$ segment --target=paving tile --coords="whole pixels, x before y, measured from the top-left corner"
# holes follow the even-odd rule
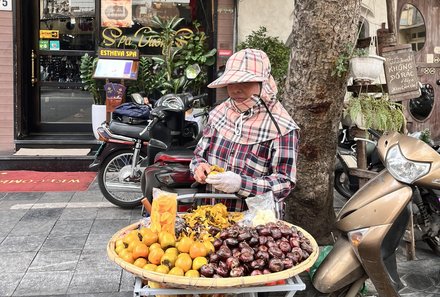
[[[33,296],[57,294],[65,294],[74,273],[73,271],[48,271],[40,272],[34,271],[32,272],[27,272],[20,283],[13,296]]]
[[[24,273],[0,273],[0,296],[12,296],[13,293],[24,275]]]
[[[42,203],[52,203],[69,202],[73,196],[75,192],[47,192],[38,200],[37,204]]]
[[[118,289],[122,292],[123,291],[129,291],[133,292],[134,288],[135,276],[131,273],[125,270],[122,270],[122,275],[120,289]]]
[[[132,220],[135,219],[141,219],[143,217],[142,214],[142,209],[141,207],[137,207],[132,210],[132,214],[131,218]]]
[[[15,273],[25,272],[34,258],[37,252],[0,252],[0,273],[10,273],[17,272]]]
[[[108,292],[104,293],[88,293],[90,294],[84,293],[75,293],[63,295],[63,296],[68,297],[133,297],[133,292]],[[59,296],[52,296],[55,297],[61,297]]]
[[[81,252],[81,250],[67,250],[61,251],[40,251],[34,259],[29,267],[29,271],[71,271],[75,269],[77,265]]]
[[[138,217],[140,218],[134,218],[130,219],[129,224],[130,225],[137,223],[138,223],[144,218]]]
[[[98,220],[98,219],[94,221],[90,234],[113,234],[125,227],[129,225],[129,219],[117,220],[116,219],[112,220],[103,220],[105,219]]]
[[[7,209],[9,210],[0,210],[0,225],[4,223],[11,222],[17,222],[21,219],[22,219],[28,210],[27,209],[23,209],[15,210]]]
[[[112,235],[108,234],[90,234],[88,237],[84,247],[84,250],[94,249],[105,250],[110,239],[111,239]]]
[[[94,220],[97,216],[98,208],[67,208],[65,209],[64,209],[59,219],[60,220],[87,220],[89,219]]]
[[[93,273],[97,272],[117,270],[120,270],[120,267],[116,264],[108,259],[106,249],[102,249],[98,250],[83,250],[81,255],[77,266],[76,271],[83,273],[84,272],[93,272]]]
[[[51,232],[51,234],[63,235],[78,234],[85,234],[89,233],[90,230],[93,223],[93,220],[61,220],[57,221],[54,227]]]
[[[0,251],[5,252],[27,252],[38,251],[42,245],[45,240],[45,236],[37,235],[33,235],[19,236],[9,235],[1,242],[0,247]]]
[[[6,222],[0,223],[0,234],[1,234],[5,237],[11,232],[18,223],[18,221],[10,221]]]
[[[50,232],[55,224],[56,220],[25,220],[27,221],[20,220],[14,227],[11,232],[14,236],[27,235],[31,235],[40,234],[43,236],[47,236]]]
[[[12,201],[18,203],[29,203],[37,201],[46,193],[44,192],[15,192],[11,193],[7,193],[7,195],[1,200],[2,202],[7,201]]]
[[[73,195],[71,200],[69,201],[72,202],[90,202],[97,201],[95,202],[107,201],[99,189],[97,190],[92,190],[80,192],[77,192]]]
[[[57,250],[75,250],[79,249],[79,250],[83,249],[87,238],[89,234],[67,234],[69,235],[53,234],[49,234],[49,235],[41,248],[42,251]]]
[[[24,216],[23,215],[22,221],[38,220],[57,220],[63,212],[63,208],[38,208],[36,209],[29,209]]]
[[[101,189],[100,191],[99,186],[97,179],[96,181],[96,178],[94,182],[90,184],[89,188],[86,190],[90,191],[93,191],[101,193]],[[101,194],[100,196],[101,196],[105,197]]]
[[[34,203],[38,201],[38,199],[31,201],[5,201],[1,200],[0,203],[0,210],[20,209],[24,209],[27,210],[31,208]]]
[[[133,210],[129,209],[122,209],[116,206],[115,207],[111,207],[98,209],[97,219],[130,219],[132,215]]]
[[[116,271],[95,272],[91,273],[85,272],[75,273],[67,291],[69,294],[74,293],[95,293],[116,292],[118,291],[121,277],[121,271],[120,270]]]

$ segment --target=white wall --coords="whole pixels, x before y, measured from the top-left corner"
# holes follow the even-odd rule
[[[279,37],[281,41],[285,42],[291,33],[293,21],[292,15],[294,7],[294,0],[238,0],[238,7],[237,42],[239,43],[245,40],[246,37],[261,26],[267,27],[269,36]],[[369,30],[370,36],[376,36],[376,31],[381,27],[381,23],[386,21],[387,17],[386,12],[386,0],[362,0],[362,6],[361,16],[366,17],[369,23]]]
[[[250,35],[252,31],[256,31],[261,26],[266,27],[268,36],[279,37],[281,41],[285,42],[291,33],[293,22],[292,14],[294,6],[294,0],[238,0],[238,13],[237,36],[237,42],[239,43],[245,40],[246,36]]]

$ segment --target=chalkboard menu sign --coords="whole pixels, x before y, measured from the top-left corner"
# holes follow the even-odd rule
[[[401,101],[416,98],[421,95],[420,91],[419,80],[413,53],[411,45],[408,44],[404,45],[400,45],[392,47],[388,47],[383,49],[382,55],[386,60],[384,64],[386,81],[390,100],[395,101]]]

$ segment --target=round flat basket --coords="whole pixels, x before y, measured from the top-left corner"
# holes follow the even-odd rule
[[[126,227],[115,233],[108,243],[107,248],[107,252],[109,259],[124,269],[145,280],[157,282],[166,287],[175,288],[185,288],[189,287],[194,288],[217,288],[240,287],[246,287],[260,285],[275,281],[288,279],[304,271],[312,266],[318,257],[318,246],[314,238],[305,230],[297,226],[294,226],[310,241],[313,251],[306,260],[291,268],[279,272],[261,275],[253,276],[218,278],[211,278],[201,277],[195,278],[191,277],[171,275],[145,270],[129,263],[125,261],[116,254],[115,249],[116,241],[131,231],[137,229],[140,223],[136,223]],[[292,224],[285,222],[287,225],[292,226]]]

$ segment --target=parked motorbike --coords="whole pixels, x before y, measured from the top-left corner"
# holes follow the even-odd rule
[[[185,112],[193,106],[196,99],[203,99],[207,94],[193,97],[188,94],[182,94],[178,96],[174,95],[167,95],[161,98],[151,113],[152,122],[146,129],[150,136],[150,140],[148,144],[148,165],[145,169],[142,175],[141,182],[142,191],[145,197],[151,202],[153,197],[153,188],[159,188],[166,191],[178,193],[179,195],[199,192],[202,186],[196,184],[194,179],[189,169],[189,164],[193,156],[193,151],[202,134],[198,132],[197,124],[193,121],[191,126],[185,119]],[[203,122],[206,122],[208,114],[208,108],[194,117],[203,116]]]
[[[93,162],[89,167],[98,169],[98,174],[97,176],[99,188],[106,199],[110,202],[123,208],[130,208],[138,205],[142,195],[140,184],[140,179],[142,172],[142,161],[147,155],[147,151],[148,135],[139,135],[147,127],[148,121],[127,123],[114,118],[108,123],[104,121],[97,130],[97,132],[102,143],[96,154]],[[140,105],[144,105],[144,100],[141,94],[136,93],[131,95],[132,101]]]
[[[334,187],[337,192],[345,198],[348,199],[359,189],[359,178],[353,174],[352,170],[357,168],[357,153],[356,149],[357,139],[352,136],[350,132],[350,127],[344,126],[339,131],[337,152],[337,156],[334,174]],[[367,142],[366,147],[367,170],[374,172],[380,172],[384,167],[380,160],[374,143]]]
[[[336,221],[335,226],[341,233],[333,248],[318,268],[313,277],[313,284],[318,291],[325,293],[330,293],[336,296],[356,296],[366,279],[370,278],[380,296],[399,296],[399,291],[403,286],[397,273],[396,256],[395,252],[405,232],[410,216],[409,204],[413,196],[415,187],[422,187],[435,195],[437,214],[439,205],[438,197],[440,186],[440,156],[432,147],[420,140],[394,132],[384,133],[381,137],[377,132],[370,130],[378,138],[377,149],[385,168],[352,196],[339,212]],[[430,227],[429,235],[434,233],[438,243],[439,233],[438,223]]]
[[[423,187],[417,187],[413,186],[414,193],[412,201],[414,224],[414,237],[415,241],[425,241],[436,255],[440,255],[440,249],[439,238],[436,238],[440,224],[440,203],[437,198],[439,195],[434,190],[430,190]],[[367,150],[367,157],[368,165],[367,170],[379,172],[385,168],[379,157],[376,147],[376,142],[367,139],[359,138],[355,138],[350,151],[343,147],[350,140],[340,141],[341,145],[338,149],[337,155],[340,168],[336,167],[335,172],[335,189],[343,196],[348,199],[359,189],[358,178],[352,174],[351,168],[356,168],[356,140],[366,141],[369,146]],[[440,146],[429,144],[436,152]],[[414,133],[409,136],[419,138],[420,133]],[[342,173],[336,181],[337,174],[341,167]],[[406,241],[410,241],[409,235],[404,237]],[[435,232],[430,232],[432,228]]]
[[[148,123],[132,124],[126,123],[116,120],[111,120],[109,124],[103,123],[97,132],[103,142],[97,153],[94,161],[90,166],[91,168],[98,167],[98,183],[101,191],[106,199],[112,203],[123,208],[132,208],[140,205],[143,197],[141,183],[141,178],[145,168],[152,163],[157,152],[157,147],[162,145],[158,139],[166,141],[171,147],[178,146],[174,153],[179,155],[185,149],[194,147],[200,130],[196,121],[185,121],[185,112],[197,102],[206,97],[206,93],[199,96],[193,96],[189,93],[182,94],[168,94],[160,98],[155,104],[150,113],[150,119]],[[180,111],[173,113],[173,117],[162,117],[163,114],[168,113],[168,109],[177,109]],[[142,104],[143,98],[137,94],[133,94],[133,98],[137,103]]]

